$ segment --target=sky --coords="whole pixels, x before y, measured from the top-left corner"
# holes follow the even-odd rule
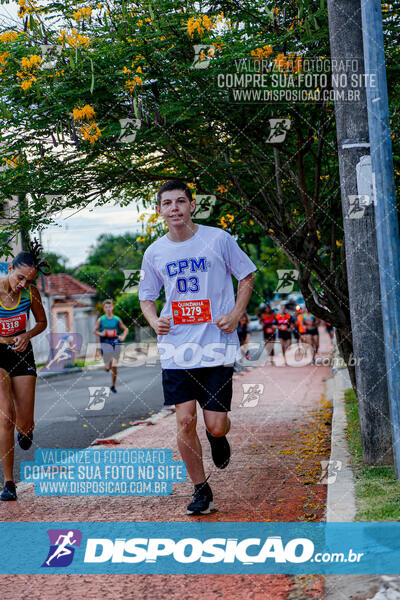
[[[57,220],[55,226],[47,227],[42,233],[42,244],[45,252],[54,252],[68,258],[67,266],[74,267],[84,262],[90,247],[102,233],[120,235],[142,231],[141,226],[138,221],[139,214],[135,206],[122,207],[111,205],[93,208],[87,207],[76,214],[76,211],[66,211],[62,219]]]
[[[55,226],[49,227],[42,232],[42,243],[45,252],[53,252],[65,256],[68,260],[67,266],[74,267],[84,262],[87,256],[90,247],[102,233],[110,233],[117,235],[128,233],[141,232],[141,225],[138,221],[139,213],[134,205],[124,207],[114,206],[112,200],[109,205],[98,208],[88,207],[76,214],[66,212],[62,219],[58,219]],[[12,1],[6,4],[0,4],[0,32],[6,28],[21,23],[17,15],[18,9],[17,2]]]

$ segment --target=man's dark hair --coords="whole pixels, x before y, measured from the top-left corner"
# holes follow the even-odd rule
[[[183,182],[179,180],[172,180],[164,183],[160,188],[157,193],[157,203],[160,207],[161,201],[161,197],[162,193],[169,191],[176,190],[180,190],[184,191],[190,203],[193,199],[191,189]]]
[[[51,273],[51,269],[49,263],[42,258],[42,250],[44,250],[36,238],[33,241],[29,243],[29,251],[25,251],[18,253],[15,257],[12,262],[12,267],[17,268],[23,266],[33,267],[38,271],[44,273],[42,274],[48,275]]]

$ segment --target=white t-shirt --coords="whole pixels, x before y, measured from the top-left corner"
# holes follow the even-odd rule
[[[239,345],[237,333],[228,334],[220,330],[214,322],[219,316],[231,312],[235,303],[234,291],[231,274],[239,281],[256,270],[256,266],[240,248],[231,235],[221,229],[200,225],[196,233],[186,241],[180,242],[171,241],[166,235],[154,242],[144,253],[141,278],[139,286],[139,299],[156,301],[163,285],[165,289],[166,302],[161,312],[161,316],[166,315],[171,316],[171,329],[167,335],[157,336],[162,369],[188,369],[233,364]],[[212,322],[191,324],[172,324],[172,301],[201,300],[210,300]]]

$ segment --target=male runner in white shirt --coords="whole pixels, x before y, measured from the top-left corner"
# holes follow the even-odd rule
[[[202,458],[202,449],[196,430],[196,399],[202,409],[214,464],[221,469],[227,466],[230,456],[230,448],[226,435],[230,428],[230,421],[227,414],[231,405],[233,365],[239,344],[236,331],[239,319],[246,309],[253,289],[255,265],[239,247],[231,235],[221,229],[195,224],[190,217],[196,206],[190,188],[180,181],[168,181],[158,190],[156,211],[165,219],[169,232],[153,243],[144,253],[139,291],[142,313],[158,335],[165,405],[176,405],[177,429],[177,441],[180,453],[195,487],[193,500],[187,507],[187,514],[208,514],[213,507],[213,495],[205,476]],[[158,317],[154,302],[158,297],[163,285],[167,301]],[[236,303],[231,274],[239,281]]]

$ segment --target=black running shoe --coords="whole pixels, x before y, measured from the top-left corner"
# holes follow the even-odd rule
[[[0,500],[3,501],[12,501],[17,500],[16,487],[14,482],[12,481],[6,481],[2,491],[0,495]]]
[[[117,391],[115,387],[113,386],[111,386],[110,389],[113,393],[117,393]]]
[[[220,469],[224,469],[229,464],[230,456],[231,452],[229,443],[226,436],[220,437],[213,437],[206,429],[206,433],[211,446],[212,459],[216,467]]]
[[[213,495],[210,487],[207,482],[202,484],[198,484],[195,488],[192,501],[187,507],[187,514],[191,515],[208,514],[214,507],[213,499]]]
[[[18,432],[17,436],[18,442],[20,446],[23,450],[27,450],[31,447],[33,438],[33,434],[32,432],[26,435],[19,432]]]

